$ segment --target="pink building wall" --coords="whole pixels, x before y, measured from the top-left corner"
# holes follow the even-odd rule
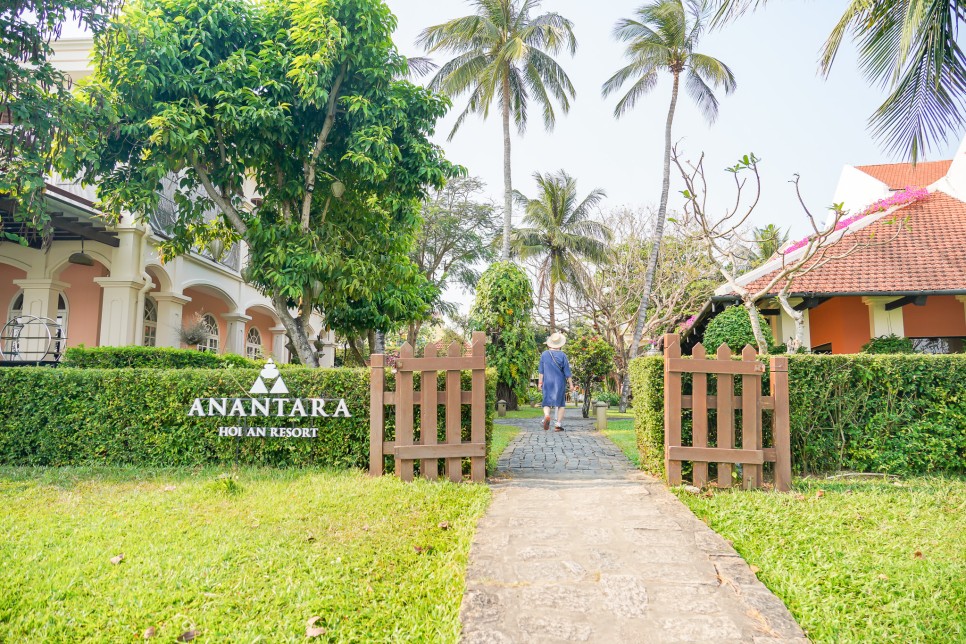
[[[95,277],[104,277],[109,274],[106,268],[98,263],[91,267],[72,264],[63,269],[57,279],[70,285],[64,291],[68,306],[67,337],[69,346],[80,346],[95,347],[99,345],[101,315],[103,291],[100,285],[93,281]]]
[[[13,280],[24,279],[27,274],[22,270],[10,265],[0,263],[0,328],[8,321],[9,310],[13,299],[19,292],[20,288],[13,283]]]
[[[261,337],[262,351],[266,356],[270,355],[272,351],[272,337],[270,329],[277,325],[272,317],[266,314],[256,310],[249,309],[245,314],[253,317],[246,328],[246,339],[249,330],[253,327],[257,329]]]

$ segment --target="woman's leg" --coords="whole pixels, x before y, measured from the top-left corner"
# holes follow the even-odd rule
[[[557,407],[557,412],[556,427],[561,427],[565,412],[565,406]]]
[[[548,430],[550,425],[551,417],[551,407],[545,405],[543,408],[544,415],[544,419],[542,424],[543,430]]]

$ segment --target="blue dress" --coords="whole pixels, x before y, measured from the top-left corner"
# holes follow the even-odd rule
[[[542,407],[565,407],[566,380],[572,376],[571,370],[567,356],[564,352],[557,350],[545,350],[541,356],[539,364],[539,373],[543,375],[543,398]]]

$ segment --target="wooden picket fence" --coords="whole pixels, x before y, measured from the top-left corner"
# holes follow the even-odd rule
[[[462,458],[471,458],[471,481],[485,482],[486,449],[485,440],[486,393],[485,388],[485,333],[474,332],[468,356],[462,356],[462,344],[454,341],[448,348],[445,356],[438,356],[439,346],[428,344],[422,358],[415,358],[413,348],[407,343],[403,345],[394,366],[396,374],[396,391],[386,391],[385,354],[371,355],[370,458],[369,474],[373,476],[382,476],[384,455],[393,455],[396,475],[405,481],[413,481],[416,460],[420,463],[419,472],[422,477],[433,480],[439,476],[441,459],[444,473],[452,481],[463,481]],[[471,405],[470,442],[462,442],[461,414],[462,405]],[[385,406],[395,406],[395,441],[386,441]],[[445,405],[445,441],[439,442],[438,405]],[[471,390],[462,391],[461,374],[464,370],[472,370]],[[421,414],[417,440],[414,413],[415,405],[420,405]],[[445,371],[445,389],[438,390],[438,371]],[[414,375],[420,373],[420,391],[414,391]]]
[[[715,358],[708,359],[702,344],[694,346],[691,358],[682,358],[680,340],[678,334],[666,334],[664,338],[665,392],[665,465],[668,484],[682,484],[682,461],[693,462],[692,482],[697,488],[708,485],[708,463],[717,463],[717,487],[731,488],[733,465],[742,465],[742,482],[745,489],[761,487],[763,483],[763,463],[774,462],[774,487],[781,491],[789,491],[791,483],[790,425],[787,357],[777,356],[770,357],[770,395],[762,395],[762,379],[765,369],[753,348],[746,346],[741,354],[741,361],[732,361],[732,353],[727,345],[720,345]],[[682,445],[682,411],[692,409],[693,436],[692,445]],[[762,443],[762,410],[771,410],[773,446],[765,448]],[[715,446],[709,446],[709,412],[716,409]],[[692,373],[692,395],[683,395],[682,380],[685,373]],[[741,411],[740,447],[735,445],[735,413]],[[716,395],[708,395],[709,376],[716,377]],[[735,376],[741,379],[742,395],[735,395]]]

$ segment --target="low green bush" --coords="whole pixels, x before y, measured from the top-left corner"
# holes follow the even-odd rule
[[[862,352],[870,354],[910,354],[915,352],[912,339],[898,336],[891,334],[887,336],[881,336],[873,338],[862,347]]]
[[[243,418],[189,417],[188,412],[195,398],[250,397],[247,393],[259,372],[255,369],[93,369],[24,367],[0,369],[0,465],[95,465],[190,466],[213,463],[290,466],[368,467],[369,451],[369,370],[286,368],[283,376],[293,398],[345,399],[351,417],[277,419],[272,417],[251,419],[251,424],[319,428],[317,438],[231,438],[218,436],[218,426],[241,426]],[[495,395],[495,375],[491,370],[487,378],[487,444],[490,436]],[[393,407],[387,408],[387,440],[394,439]],[[462,419],[464,439],[469,439],[469,406],[463,405]],[[462,388],[470,389],[471,373],[463,372]],[[440,441],[446,437],[440,406]],[[333,413],[335,405],[330,403],[326,411]],[[419,424],[419,406],[414,413]],[[445,386],[442,373],[439,388]]]
[[[802,473],[848,470],[901,474],[966,473],[966,355],[788,355],[792,461],[795,471]],[[633,360],[630,371],[635,402],[635,423],[643,470],[663,474],[664,433],[663,414],[663,357],[646,357]],[[686,411],[682,423],[685,440],[690,436],[690,412]],[[690,381],[685,379],[684,394],[690,394]]]
[[[62,364],[67,367],[108,369],[117,368],[145,368],[168,369],[198,368],[217,369],[228,367],[247,368],[260,367],[261,363],[236,354],[218,354],[182,348],[127,346],[125,347],[71,347],[66,350]]]
[[[731,306],[716,316],[708,323],[703,338],[703,344],[709,355],[713,355],[721,344],[727,344],[734,354],[739,354],[747,344],[756,349],[757,343],[752,328],[750,318],[746,309],[741,306]],[[776,345],[769,324],[759,313],[758,318],[767,345],[771,350]]]

